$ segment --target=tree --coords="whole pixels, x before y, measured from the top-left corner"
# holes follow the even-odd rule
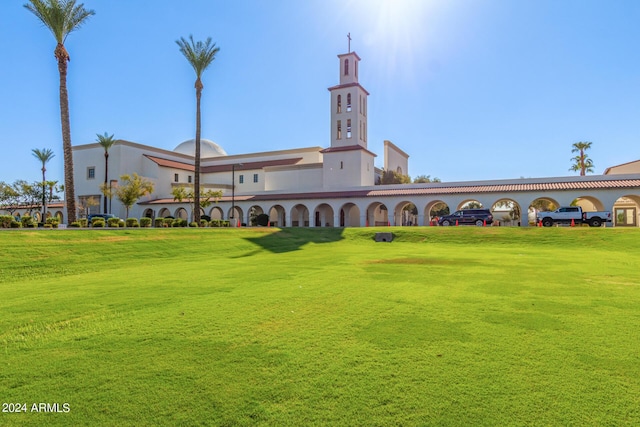
[[[201,79],[202,74],[213,61],[219,49],[209,36],[205,42],[200,41],[195,42],[191,34],[188,41],[183,37],[176,41],[182,53],[193,68],[196,74],[195,88],[196,90],[196,126],[195,149],[195,167],[194,190],[195,198],[194,202],[195,222],[200,223],[200,209],[201,205],[200,194],[200,165],[201,149],[200,145],[201,141],[201,112],[200,105],[203,86]]]
[[[571,159],[574,163],[569,170],[572,171],[579,171],[581,176],[585,176],[586,173],[593,173],[594,169],[594,165],[592,161],[585,152],[587,150],[591,148],[592,142],[577,142],[572,145],[572,153],[580,153]]]
[[[181,186],[173,188],[172,193],[175,201],[182,202],[186,200],[191,204],[192,212],[192,220],[200,224],[196,219],[195,212],[196,207],[195,204],[195,199],[194,188]],[[222,196],[222,191],[206,190],[206,191],[201,188],[200,193],[200,207],[205,208],[218,201]]]
[[[68,97],[67,86],[67,68],[70,57],[64,45],[65,40],[70,33],[79,29],[95,12],[84,8],[83,4],[76,6],[76,0],[31,0],[23,6],[33,13],[53,34],[57,43],[54,54],[58,64],[59,78],[59,93],[64,162],[64,176],[65,196],[68,219],[69,223],[76,221],[76,208],[74,187],[73,166]]]
[[[116,197],[126,208],[126,217],[129,217],[129,209],[136,203],[138,199],[146,195],[151,194],[154,190],[154,184],[150,181],[134,173],[133,176],[127,174],[120,176],[120,180],[124,182],[116,188]]]
[[[411,179],[408,175],[404,175],[391,170],[387,171],[383,171],[381,179],[379,183],[383,185],[398,184],[407,184],[411,183]]]
[[[13,185],[6,184],[5,182],[0,182],[0,207],[4,210],[8,212],[12,215],[17,208],[20,202],[20,194]]]
[[[430,175],[419,175],[414,178],[413,183],[440,183],[441,181],[439,178],[435,177],[432,179]]]
[[[45,165],[54,157],[53,150],[46,148],[41,150],[39,149],[32,149],[32,154],[41,162],[42,166],[41,170],[42,172],[42,222],[44,222],[46,218],[46,188],[46,180],[45,175],[46,169]]]
[[[106,188],[108,181],[108,164],[109,150],[115,142],[114,135],[109,135],[105,131],[104,135],[96,134],[98,138],[97,142],[104,148],[105,164],[105,172],[104,185]],[[104,206],[103,213],[108,213],[107,204],[107,196],[108,195],[104,194]]]

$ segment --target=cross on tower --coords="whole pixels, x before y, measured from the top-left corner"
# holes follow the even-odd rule
[[[350,31],[347,36],[348,40],[348,53],[350,53],[350,44],[351,40],[352,40],[350,36]]]

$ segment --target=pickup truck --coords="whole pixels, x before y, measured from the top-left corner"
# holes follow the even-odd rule
[[[593,227],[599,227],[606,222],[611,222],[612,214],[610,211],[593,212],[583,212],[581,207],[577,206],[570,206],[568,207],[561,207],[553,211],[538,212],[536,215],[537,222],[546,227],[550,227],[554,224],[571,224],[572,220],[576,224],[586,223]]]

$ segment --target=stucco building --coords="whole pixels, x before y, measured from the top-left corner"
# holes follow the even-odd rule
[[[373,165],[377,155],[368,149],[368,110],[369,92],[359,83],[358,74],[360,58],[354,51],[338,55],[339,78],[337,85],[330,87],[330,136],[327,147],[308,147],[227,156],[223,148],[209,140],[201,140],[201,186],[205,189],[220,190],[224,195],[218,202],[202,210],[202,214],[218,219],[231,219],[235,222],[250,223],[250,216],[262,213],[268,214],[272,223],[281,226],[331,227],[381,225],[428,225],[434,208],[446,205],[452,212],[473,201],[498,212],[505,206],[517,207],[524,218],[514,222],[527,227],[526,213],[537,199],[546,199],[557,205],[568,205],[577,198],[586,210],[616,210],[616,225],[638,226],[640,199],[640,161],[608,168],[604,175],[470,182],[438,183],[399,185],[375,185],[382,171]],[[191,203],[175,201],[171,191],[178,186],[191,186],[194,179],[195,140],[185,141],[171,151],[120,139],[109,151],[108,181],[112,182],[122,175],[136,173],[153,182],[155,186],[153,194],[144,197],[129,211],[131,217],[192,217]],[[99,186],[105,179],[104,150],[98,143],[74,146],[73,151],[76,192],[84,213],[105,211]],[[408,154],[391,142],[384,141],[383,169],[408,174]],[[115,197],[105,209],[121,218],[125,217],[125,209]],[[98,206],[87,201],[100,201]]]

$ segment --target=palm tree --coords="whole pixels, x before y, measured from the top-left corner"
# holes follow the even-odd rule
[[[104,135],[97,134],[98,140],[97,142],[104,148],[105,152],[104,151],[105,161],[105,171],[104,186],[106,187],[108,184],[108,159],[109,155],[108,152],[111,147],[115,142],[114,135],[108,135],[105,131]],[[105,215],[108,212],[107,207],[107,196],[105,193],[104,198],[104,211]]]
[[[54,152],[50,149],[46,148],[41,150],[39,149],[32,149],[33,156],[37,158],[42,164],[42,169],[41,167],[42,175],[42,205],[43,209],[42,214],[42,222],[44,223],[46,219],[46,188],[47,182],[45,178],[46,167],[45,166],[54,156]]]
[[[572,153],[580,152],[579,154],[571,159],[574,163],[569,170],[572,171],[580,171],[580,176],[585,176],[586,172],[592,173],[594,170],[594,165],[592,161],[585,152],[587,150],[591,148],[592,142],[577,142],[572,145]]]
[[[205,42],[200,41],[195,42],[191,34],[188,41],[183,37],[176,41],[179,47],[181,52],[196,72],[196,80],[195,84],[196,94],[196,126],[195,149],[195,168],[194,191],[194,208],[195,214],[194,221],[200,225],[200,161],[201,153],[200,149],[201,135],[201,112],[200,108],[201,94],[203,87],[201,76],[206,69],[213,61],[219,49],[209,36]]]
[[[54,54],[58,64],[60,87],[59,91],[64,163],[64,183],[68,223],[76,222],[76,208],[74,188],[73,165],[70,126],[68,96],[66,80],[67,76],[67,63],[70,57],[64,45],[67,36],[72,32],[79,29],[87,20],[91,16],[96,13],[92,10],[86,10],[82,4],[76,6],[76,0],[30,0],[24,7],[33,13],[53,34],[57,43]]]

